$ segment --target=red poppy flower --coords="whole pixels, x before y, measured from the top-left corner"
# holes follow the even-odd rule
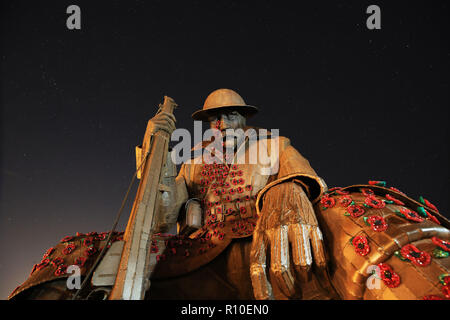
[[[53,259],[51,262],[52,265],[57,266],[58,266],[64,263],[64,260],[60,257],[56,257],[58,258]]]
[[[323,196],[321,200],[321,204],[326,208],[330,208],[334,207],[335,203],[335,202],[334,198],[330,198],[330,197],[326,195],[327,196]]]
[[[361,188],[360,190],[364,196],[374,196],[374,194],[373,190],[366,188]]]
[[[239,167],[235,164],[234,163],[231,167],[232,170],[237,170],[238,168]]]
[[[88,257],[89,257],[93,255],[97,252],[97,250],[94,246],[90,246],[92,247],[88,247],[84,252],[84,255]]]
[[[217,218],[216,214],[211,214],[210,219],[212,221],[216,221]],[[218,207],[217,209],[219,209]]]
[[[246,209],[245,207],[240,207],[239,209],[241,214],[245,214],[247,210]]]
[[[407,208],[402,207],[399,212],[400,214],[409,220],[417,222],[423,222],[424,220],[424,219],[420,217],[417,213]]]
[[[235,211],[231,208],[229,208],[226,210],[226,214],[229,215],[233,213]]]
[[[223,240],[225,236],[225,234],[223,233],[219,233],[218,238],[218,240]]]
[[[67,255],[72,253],[75,249],[75,245],[72,243],[70,244],[68,244],[62,252],[63,252],[63,254]]]
[[[365,199],[364,203],[368,206],[377,209],[381,209],[385,207],[385,203],[382,201],[378,199],[374,196],[367,196]]]
[[[238,187],[237,190],[238,193],[243,193],[244,191],[245,190],[241,187]]]
[[[233,178],[236,176],[236,172],[232,171],[228,174]]]
[[[413,264],[420,267],[424,267],[430,264],[431,260],[431,256],[428,253],[424,251],[420,251],[418,248],[411,244],[409,244],[402,247],[401,251],[401,255],[405,258],[410,260]]]
[[[85,257],[79,257],[75,260],[75,264],[79,266],[79,267],[83,267],[85,264],[87,260]]]
[[[370,251],[370,247],[369,247],[367,238],[362,236],[357,236],[352,239],[352,244],[355,248],[355,252],[362,256],[363,256],[367,255]]]
[[[403,202],[397,199],[389,194],[385,194],[387,195],[385,197],[389,200],[394,202],[395,204],[400,205],[406,205]]]
[[[346,195],[345,195],[341,197],[340,197],[338,201],[341,206],[344,207],[348,207],[353,201],[353,200],[350,196]]]
[[[159,249],[156,245],[152,245],[151,248],[150,252],[152,253],[156,253],[160,250]]]
[[[372,229],[373,230],[377,232],[381,232],[386,230],[388,226],[384,218],[380,216],[372,216],[367,219],[367,222],[371,225]]]
[[[92,245],[93,243],[93,239],[92,237],[88,237],[84,239],[83,244],[83,245],[88,246]]]
[[[441,224],[439,220],[433,215],[427,211],[426,212],[428,216],[428,219],[434,222],[439,225]]]
[[[424,300],[444,300],[443,298],[437,295],[426,295],[428,296],[424,296],[423,299]]]
[[[219,207],[215,209],[215,213],[217,214],[221,214],[222,213],[222,209],[223,208]]]
[[[378,266],[380,274],[379,275],[383,281],[385,285],[389,287],[389,288],[393,288],[397,287],[400,283],[400,278],[398,274],[394,272],[394,271],[389,265],[384,263],[379,263]]]
[[[346,211],[354,218],[358,218],[359,217],[365,213],[365,211],[361,206],[357,205],[352,205],[348,206]]]
[[[231,188],[229,191],[230,194],[233,195],[234,195],[236,191],[234,190],[236,189]]]
[[[63,264],[59,265],[57,269],[56,269],[54,273],[56,277],[57,276],[61,276],[65,274],[67,269],[67,265]]]
[[[243,171],[241,170],[240,170],[235,173],[239,176],[242,176],[243,175]]]
[[[202,187],[201,189],[200,187],[200,193],[202,193],[202,194],[206,192],[206,188]]]
[[[444,250],[448,252],[450,252],[450,242],[442,240],[436,237],[432,237],[432,242],[439,247]]]
[[[386,186],[386,182],[384,181],[376,181],[370,180],[372,181],[368,181],[369,186],[370,185],[373,185],[385,187]]]
[[[37,270],[41,270],[42,269],[50,264],[50,260],[51,259],[48,258],[44,259],[38,264],[36,268]]]
[[[67,236],[63,238],[60,242],[68,242],[74,239],[74,237],[72,236]]]
[[[52,247],[48,249],[44,254],[42,259],[44,259],[50,256],[55,250],[56,249]]]

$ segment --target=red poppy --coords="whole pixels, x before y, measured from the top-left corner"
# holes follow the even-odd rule
[[[93,239],[92,237],[88,237],[84,239],[83,244],[83,245],[88,246],[92,245],[93,243]]]
[[[156,245],[152,245],[151,248],[150,252],[152,253],[156,253],[160,250],[159,249]]]
[[[434,222],[439,225],[441,224],[439,220],[433,215],[427,211],[425,212],[427,213],[429,220],[430,220]]]
[[[357,205],[352,205],[348,206],[346,211],[354,218],[358,218],[359,217],[365,213],[365,211],[361,206]]]
[[[42,259],[44,259],[50,256],[55,250],[56,249],[52,247],[48,249],[44,254]]]
[[[63,238],[60,242],[68,242],[74,239],[74,237],[72,236],[67,236]]]
[[[367,196],[365,199],[364,203],[368,206],[377,209],[381,209],[385,207],[385,203],[382,201],[378,199],[374,196]]]
[[[67,255],[72,253],[75,249],[75,245],[72,243],[70,244],[68,244],[62,252],[63,252],[63,254]]]
[[[93,255],[97,252],[97,249],[93,246],[88,247],[84,252],[84,255],[88,257],[92,256]]]
[[[59,265],[57,269],[56,269],[54,273],[56,277],[57,276],[61,276],[65,274],[67,269],[67,265],[63,264]]]
[[[226,214],[229,215],[233,213],[235,211],[231,208],[229,208],[226,210]]]
[[[371,225],[372,229],[373,230],[377,232],[381,232],[386,230],[388,226],[384,218],[376,215],[377,216],[372,216],[367,219],[367,222]]]
[[[418,248],[411,244],[409,244],[402,247],[401,251],[401,255],[405,258],[410,260],[413,264],[420,267],[424,267],[430,264],[431,260],[431,256],[428,253],[424,251],[420,251]]]
[[[346,195],[345,195],[341,197],[340,197],[338,201],[341,206],[344,207],[348,207],[353,201],[353,200],[350,196]]]
[[[51,259],[48,258],[44,259],[38,264],[36,268],[37,270],[41,270],[42,269],[50,264],[50,260]]]
[[[245,207],[240,207],[239,209],[241,214],[245,214],[247,210],[246,209]]]
[[[237,190],[238,193],[243,193],[244,191],[245,190],[241,187],[238,187]]]
[[[238,168],[239,167],[235,164],[234,163],[231,167],[232,170],[237,170]]]
[[[235,173],[239,176],[242,176],[243,175],[243,171],[241,170],[240,170]]]
[[[360,255],[363,256],[367,255],[370,251],[370,247],[369,247],[367,238],[363,236],[357,236],[352,239],[352,244],[355,248],[355,252]]]
[[[60,257],[56,257],[58,258],[53,259],[51,262],[52,265],[57,266],[58,266],[64,263],[64,260]]]
[[[230,194],[233,195],[234,195],[236,191],[234,190],[236,189],[231,188],[229,191]]]
[[[400,283],[400,278],[398,274],[394,272],[392,268],[387,264],[383,263],[379,263],[381,264],[378,264],[379,271],[379,275],[383,281],[385,285],[389,287],[389,288],[393,288],[397,287]]]
[[[360,190],[364,196],[374,196],[374,194],[373,190],[366,188],[361,188]]]
[[[85,264],[87,260],[85,257],[79,257],[75,260],[75,264],[79,266],[79,267],[83,267]]]
[[[219,233],[218,238],[219,240],[223,240],[225,236],[225,234],[223,233]]]
[[[328,195],[324,195],[321,200],[321,204],[326,208],[330,208],[334,207],[335,203],[335,202],[334,198],[330,198]]]
[[[450,252],[450,242],[442,240],[436,237],[432,237],[432,242],[439,247],[445,251]]]
[[[386,186],[386,182],[384,181],[371,181],[373,180],[369,181],[368,182],[369,185],[373,185],[385,187]]]
[[[215,222],[217,218],[216,214],[211,214],[210,219],[210,220],[214,222],[214,220]],[[218,207],[217,209],[219,209]]]
[[[401,215],[409,220],[417,222],[423,222],[424,220],[424,219],[420,217],[417,213],[407,208],[403,207],[401,207],[399,212],[400,214]]]
[[[99,234],[94,238],[97,240],[101,241],[106,239],[109,233],[107,232],[103,232]]]
[[[395,204],[400,205],[406,205],[403,202],[397,199],[389,194],[385,194],[387,195],[385,197],[389,200],[394,202]]]

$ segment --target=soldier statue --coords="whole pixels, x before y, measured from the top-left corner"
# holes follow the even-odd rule
[[[416,201],[394,187],[387,187],[385,181],[372,181],[368,183],[330,189],[302,155],[291,144],[289,139],[270,131],[248,126],[246,120],[258,111],[256,107],[246,104],[239,94],[229,89],[220,89],[210,93],[201,109],[193,113],[193,119],[205,122],[220,135],[222,149],[210,139],[195,145],[192,151],[193,156],[184,162],[178,174],[167,177],[171,180],[165,190],[174,194],[167,205],[162,205],[147,252],[151,273],[147,280],[145,299],[364,299],[371,300],[394,299],[450,299],[449,281],[450,223],[429,200],[422,198]],[[60,243],[46,252],[41,262],[34,266],[29,278],[10,295],[10,299],[71,299],[76,291],[68,288],[69,266],[79,266],[83,280],[94,271],[80,297],[86,299],[109,299],[117,280],[116,274],[123,266],[123,254],[118,268],[121,247],[130,239],[128,226],[124,236],[122,232],[79,234],[62,239]],[[176,119],[171,112],[160,112],[148,122],[146,136],[152,137],[160,131],[170,135],[175,129]],[[138,147],[137,160],[138,170],[144,156]],[[101,252],[106,252],[97,266],[94,262]],[[174,225],[178,226],[175,234],[167,233]]]

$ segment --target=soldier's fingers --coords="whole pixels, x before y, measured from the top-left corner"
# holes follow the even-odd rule
[[[326,266],[326,262],[325,251],[323,245],[323,237],[321,232],[319,228],[317,227],[311,227],[310,234],[312,249],[314,257],[314,261],[317,266],[322,268]]]
[[[296,223],[289,226],[288,233],[292,249],[292,259],[294,267],[298,280],[305,282],[309,280],[310,271],[312,263],[312,257],[310,248],[309,237],[309,233],[308,226]]]
[[[155,128],[162,129],[166,131],[172,132],[175,128],[174,124],[172,124],[166,121],[155,121],[154,124]]]
[[[158,116],[163,117],[167,117],[171,119],[174,123],[176,123],[176,119],[174,115],[170,113],[164,112],[160,112],[158,115]]]
[[[153,120],[156,122],[166,122],[174,126],[175,126],[175,121],[173,119],[166,115],[163,115]]]
[[[267,245],[264,238],[264,234],[261,232],[254,232],[253,237],[252,246],[250,254],[250,272],[252,284],[253,289],[255,298],[259,300],[273,299],[272,288],[267,278],[266,269],[266,249]]]
[[[271,265],[270,267],[279,287],[284,294],[289,297],[295,294],[295,284],[294,286],[295,279],[291,271],[290,266],[289,241],[288,240],[288,226],[282,225],[282,226],[268,230],[266,231],[269,235],[271,251]]]

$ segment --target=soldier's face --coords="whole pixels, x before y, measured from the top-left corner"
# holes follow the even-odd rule
[[[246,118],[242,115],[235,111],[225,112],[217,114],[209,118],[210,125],[211,129],[217,129],[221,131],[224,142],[227,148],[235,147],[238,140],[236,136],[231,137],[227,137],[227,129],[231,129],[235,130],[244,128],[246,124]]]

